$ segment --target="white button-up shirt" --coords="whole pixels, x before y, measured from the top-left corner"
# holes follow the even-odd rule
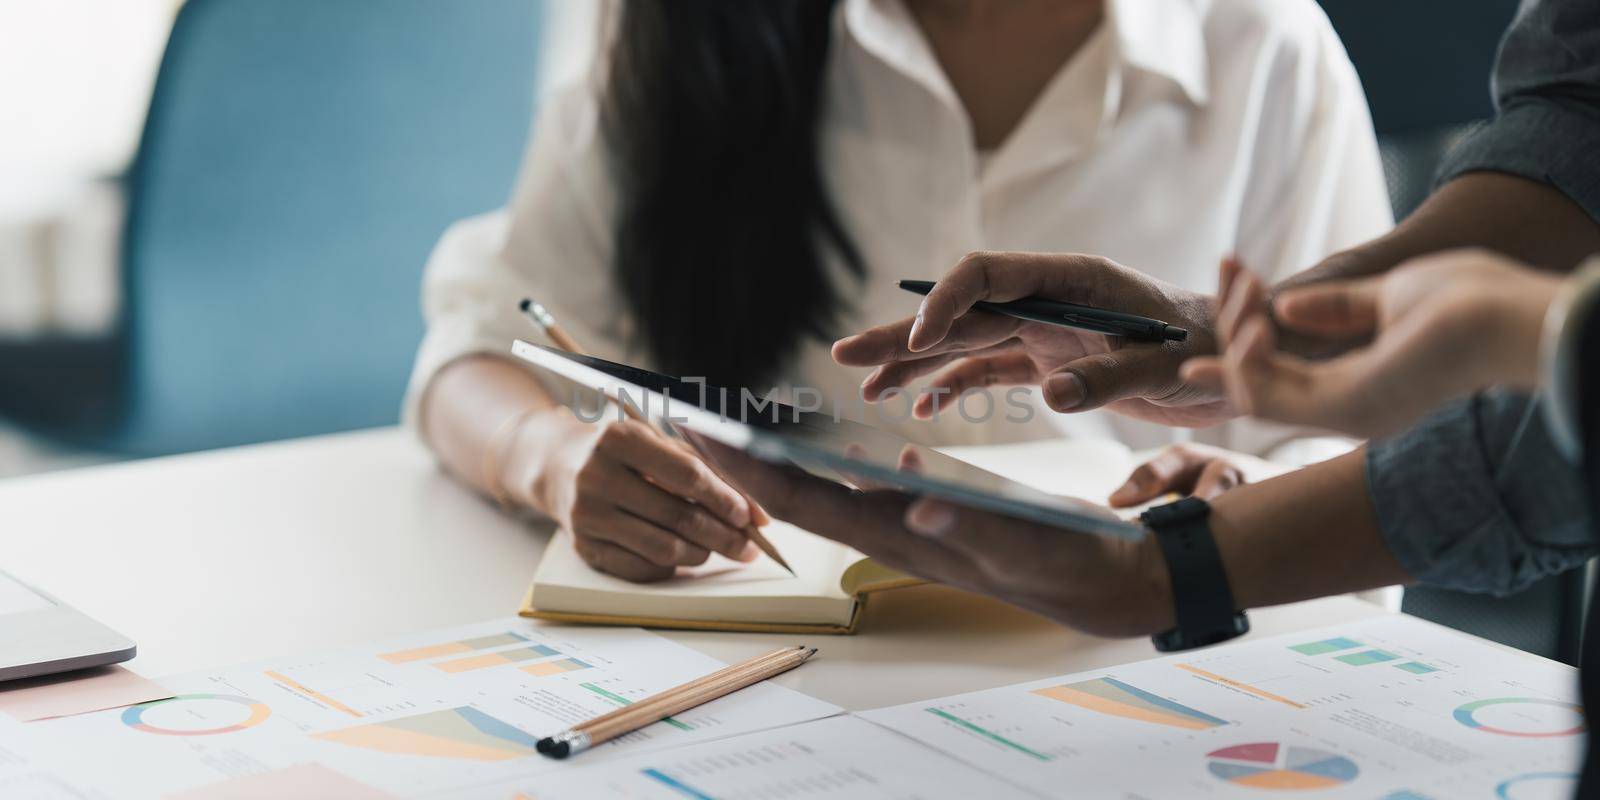
[[[1281,278],[1386,230],[1392,221],[1368,110],[1354,70],[1322,11],[1312,0],[1109,0],[1103,26],[1048,84],[1016,129],[994,152],[978,153],[966,113],[912,16],[899,0],[844,0],[837,7],[824,91],[821,168],[842,220],[864,259],[868,277],[858,284],[834,269],[852,301],[843,334],[914,313],[918,299],[894,287],[895,279],[937,279],[967,253],[978,249],[1098,253],[1190,290],[1214,292],[1218,261],[1231,252],[1272,278]],[[475,352],[506,353],[511,339],[536,337],[514,306],[523,295],[540,299],[584,346],[598,356],[650,366],[611,278],[614,197],[592,80],[557,89],[543,105],[511,207],[459,223],[446,233],[427,268],[422,299],[428,323],[408,398],[409,416],[432,375],[450,360]],[[1112,437],[1141,449],[1188,437],[1186,433],[1101,412],[1060,416],[1038,404],[1034,421],[973,424],[950,412],[933,422],[898,421],[904,408],[866,418],[928,444],[979,444],[1067,434]],[[808,344],[787,373],[787,384],[811,386],[830,398],[855,398],[865,371],[837,366],[822,342]],[[1255,423],[1236,422],[1198,433],[1194,438],[1259,454],[1287,436]]]

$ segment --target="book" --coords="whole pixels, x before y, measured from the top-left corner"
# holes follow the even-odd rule
[[[746,565],[715,555],[703,566],[680,569],[675,578],[642,585],[606,575],[589,568],[575,551],[570,531],[559,531],[549,544],[520,610],[527,617],[581,623],[716,630],[843,634],[855,632],[867,597],[875,593],[924,582],[882,566],[861,553],[781,521],[775,521],[762,530],[795,569],[793,577],[765,557]],[[1112,441],[1063,439],[1011,445],[945,448],[944,453],[1045,491],[1102,503],[1136,465],[1134,454],[1124,445]]]

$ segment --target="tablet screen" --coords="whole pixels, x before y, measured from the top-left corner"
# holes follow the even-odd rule
[[[822,477],[859,488],[894,488],[942,497],[955,502],[1087,533],[1124,538],[1142,537],[1144,529],[1091,504],[1075,499],[1052,495],[995,474],[880,429],[817,412],[810,412],[734,390],[727,390],[589,356],[576,355],[519,341],[513,349],[518,356],[630,405],[662,427],[684,426],[769,461],[788,462]],[[591,421],[619,413],[617,406],[595,399],[575,398],[580,416]]]

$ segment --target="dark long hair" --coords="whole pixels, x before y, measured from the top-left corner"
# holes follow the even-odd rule
[[[615,230],[614,279],[637,324],[636,337],[665,372],[704,377],[716,386],[755,386],[772,379],[791,362],[804,339],[830,337],[842,304],[839,290],[829,278],[825,256],[836,254],[856,277],[862,275],[861,259],[830,202],[819,165],[819,119],[834,0],[625,0],[612,42],[601,116],[620,195]]]

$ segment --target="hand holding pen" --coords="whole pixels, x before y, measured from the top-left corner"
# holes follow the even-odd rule
[[[768,520],[760,507],[726,483],[687,443],[662,437],[638,409],[615,398],[609,398],[628,418],[628,426],[619,438],[650,450],[664,444],[678,451],[678,457],[666,459],[668,475],[679,475],[678,483],[690,491],[682,496],[692,499],[711,493],[712,501],[710,510],[718,519],[704,513],[679,514],[679,521],[685,523],[685,538],[706,548],[742,560],[752,560],[754,556],[748,549],[752,545],[794,576],[795,571],[759,529]],[[583,348],[557,321],[549,310],[529,297],[519,303],[519,309],[558,348],[574,354],[585,354]],[[748,544],[740,545],[728,541],[721,521],[732,521],[736,529],[748,539]],[[670,492],[675,488],[669,476],[665,482],[658,473],[651,480]],[[707,556],[691,550],[689,556],[703,562]],[[738,498],[738,503],[728,503],[729,492]],[[678,562],[668,559],[668,565]],[[741,507],[748,510],[741,514]]]
[[[1102,408],[1167,425],[1200,426],[1215,424],[1234,416],[1218,390],[1188,385],[1178,376],[1178,368],[1188,357],[1214,352],[1215,301],[1210,296],[1181,289],[1104,258],[1072,254],[978,253],[967,256],[931,288],[914,317],[864,331],[835,343],[832,355],[842,365],[876,367],[861,385],[865,399],[876,400],[889,390],[927,377],[928,389],[920,392],[912,413],[924,419],[933,415],[936,396],[947,409],[963,391],[998,385],[1038,385],[1049,407],[1061,413]]]

